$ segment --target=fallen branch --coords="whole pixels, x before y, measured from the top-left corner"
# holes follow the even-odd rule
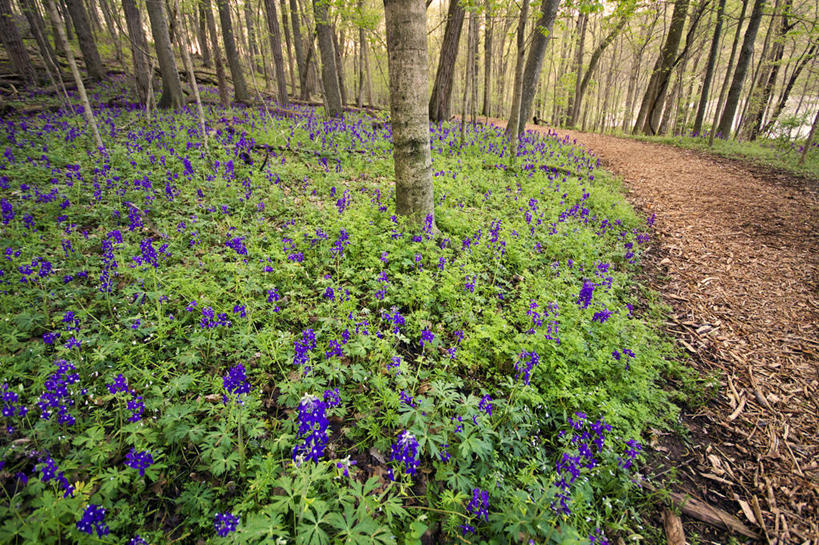
[[[754,539],[758,539],[758,534],[748,528],[736,517],[722,510],[690,496],[672,492],[671,495],[672,503],[686,515],[716,527]]]

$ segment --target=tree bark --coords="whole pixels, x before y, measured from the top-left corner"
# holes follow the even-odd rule
[[[384,0],[385,9],[390,97],[391,124],[393,132],[394,159],[396,182],[396,212],[400,215],[407,216],[417,227],[429,219],[434,229],[434,196],[428,115],[426,100],[428,85],[427,73],[428,69],[426,26],[426,9],[424,0]]]
[[[297,91],[295,69],[293,57],[288,18],[288,11],[286,2],[282,0],[281,4],[282,16],[282,30],[284,35],[286,52],[288,63],[288,68],[291,90],[294,96],[296,95]]]
[[[429,104],[429,119],[436,123],[448,120],[450,116],[450,105],[454,74],[455,63],[457,58],[459,41],[465,13],[464,9],[460,4],[459,0],[450,0],[445,29],[436,75]]]
[[[84,85],[71,49],[65,33],[65,27],[63,26],[53,0],[46,0],[46,7],[53,26],[57,33],[56,39],[61,43],[66,55],[67,60],[73,76],[83,108],[83,114],[91,130],[96,145],[98,149],[104,149],[90,103],[88,99]]]
[[[321,57],[322,79],[325,95],[325,105],[327,115],[332,118],[339,117],[343,114],[343,108],[339,85],[337,68],[331,28],[329,24],[329,11],[328,0],[313,0],[315,18],[316,32],[318,39],[318,45]]]
[[[754,43],[763,13],[766,0],[755,0],[753,10],[745,34],[733,78],[727,96],[724,110],[718,126],[718,131],[724,139],[729,139],[733,126],[734,118],[738,107],[740,95],[754,47]]]
[[[200,131],[203,141],[204,150],[208,149],[208,135],[206,127],[204,113],[195,75],[194,67],[190,55],[186,46],[187,39],[186,35],[183,39],[183,30],[180,26],[177,33],[177,46],[180,50],[183,59],[183,63],[188,73],[190,87],[195,100],[197,111],[197,115],[200,127]],[[178,0],[176,0],[176,8],[178,13]]]
[[[284,64],[281,45],[281,34],[278,21],[278,16],[275,4],[275,0],[264,0],[265,2],[269,33],[270,43],[276,74],[276,78],[278,90],[278,96],[279,104],[286,107],[289,103],[287,91],[287,86],[284,69]]]
[[[716,109],[714,113],[714,120],[709,135],[709,146],[713,146],[714,139],[717,133],[717,127],[724,104],[724,100],[731,80],[731,76],[738,46],[745,14],[748,4],[748,0],[743,0],[741,4],[741,8],[736,30],[733,39],[731,51],[728,62]]]
[[[771,49],[768,64],[769,68],[766,74],[760,79],[759,102],[758,106],[753,113],[749,137],[752,142],[759,136],[762,126],[764,115],[770,101],[775,84],[778,77],[780,64],[784,54],[786,34],[792,29],[794,25],[790,24],[788,19],[792,5],[792,0],[785,0],[785,4],[781,15],[781,22],[777,36]]]
[[[234,99],[236,102],[249,103],[249,95],[246,83],[241,67],[234,37],[232,24],[230,14],[229,0],[216,0],[222,31],[223,39],[227,61],[233,82],[234,90]]]
[[[114,44],[116,60],[123,68],[125,68],[120,40],[109,5],[106,0],[99,0],[105,24]]]
[[[217,75],[217,81],[220,100],[223,107],[228,107],[230,103],[229,94],[224,66],[218,41],[215,19],[214,19],[210,0],[202,0],[202,4],[204,9],[210,40],[211,51]]]
[[[778,118],[781,114],[787,104],[791,92],[801,72],[804,68],[819,52],[819,46],[814,43],[809,44],[804,54],[798,59],[795,67],[786,84],[775,109],[762,132],[769,132]]]
[[[76,31],[81,51],[89,77],[94,80],[99,81],[105,78],[105,70],[101,61],[95,42],[86,10],[82,0],[67,0],[67,3],[75,31]]]
[[[168,30],[168,24],[161,0],[146,0],[146,5],[149,17],[161,74],[163,87],[162,95],[156,106],[160,108],[170,108],[177,109],[185,105],[180,80]]]
[[[689,0],[675,0],[669,31],[661,53],[656,62],[645,94],[642,101],[637,123],[635,127],[635,133],[641,129],[643,133],[652,135],[656,133],[659,123],[666,92],[684,27],[687,14]]]
[[[135,86],[138,99],[143,105],[147,105],[148,96],[149,74],[149,62],[147,56],[148,48],[140,13],[136,5],[135,0],[122,0],[122,6],[125,17],[128,30],[134,68]]]
[[[798,164],[802,166],[805,162],[807,155],[816,136],[817,129],[817,125],[819,125],[819,111],[818,111],[814,118],[809,134],[805,142]]]
[[[541,16],[536,24],[523,75],[521,88],[520,111],[517,130],[519,134],[523,132],[525,125],[531,117],[534,98],[539,80],[546,49],[552,32],[552,28],[559,8],[560,0],[543,0],[541,6]]]
[[[22,78],[27,84],[32,85],[36,84],[36,72],[14,21],[11,7],[10,0],[0,0],[0,33],[2,37],[3,44],[9,56],[15,71],[20,74]]]
[[[245,15],[245,21],[247,33],[248,51],[251,58],[255,61],[255,57],[258,53],[258,49],[257,47],[254,26],[254,20],[251,3],[247,0],[244,5]]]
[[[522,0],[521,9],[517,30],[516,42],[517,50],[511,112],[505,130],[506,135],[509,141],[509,159],[510,163],[516,160],[519,131],[517,130],[521,115],[522,82],[523,78],[525,57],[525,29],[528,16],[529,0]]]
[[[207,19],[203,2],[200,0],[198,3],[198,19],[199,27],[198,38],[202,59],[202,63],[205,68],[210,67],[211,63],[211,58],[207,35]]]
[[[493,31],[493,18],[490,13],[491,7],[490,1],[486,0],[484,5],[485,13],[484,50],[484,91],[482,109],[481,113],[485,116],[489,117],[491,108],[491,93],[492,87],[491,82],[492,70],[492,53]]]
[[[344,80],[344,76],[342,52],[339,44],[344,43],[343,34],[340,40],[338,39],[334,28],[331,26],[331,33],[335,58],[335,63],[339,85],[339,89],[342,105],[348,104],[346,89]]]
[[[622,16],[615,27],[601,42],[593,52],[587,69],[581,81],[574,100],[574,111],[573,109],[571,124],[575,124],[582,104],[584,94],[599,61],[604,51],[613,41],[625,25],[628,19],[627,16]]]
[[[726,0],[719,0],[719,4],[716,19],[716,23],[709,52],[704,79],[693,129],[694,136],[698,136],[701,132],[712,81],[714,75],[723,23]]]
[[[580,13],[577,26],[577,43],[575,51],[575,56],[572,70],[575,76],[575,87],[574,94],[570,95],[568,105],[569,125],[575,125],[579,116],[579,107],[576,100],[580,92],[580,87],[582,83],[581,74],[583,66],[583,60],[586,30],[589,16],[585,13]]]

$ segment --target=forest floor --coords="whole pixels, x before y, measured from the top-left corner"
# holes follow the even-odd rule
[[[712,374],[721,382],[720,392],[710,403],[684,418],[688,433],[683,443],[662,437],[655,446],[659,456],[677,470],[677,484],[671,488],[722,507],[752,524],[768,543],[819,543],[819,342],[819,301],[817,297],[817,259],[819,248],[818,182],[695,151],[603,135],[560,130],[558,134],[576,142],[598,156],[605,167],[623,178],[628,199],[648,215],[655,214],[656,246],[647,266],[648,282],[673,310],[666,324],[668,332],[690,356],[691,364],[704,374]],[[546,132],[546,128],[534,126],[530,129]]]

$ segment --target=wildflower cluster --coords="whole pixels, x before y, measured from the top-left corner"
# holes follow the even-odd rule
[[[416,474],[419,462],[418,456],[419,446],[417,439],[409,431],[405,430],[399,434],[396,442],[392,445],[392,449],[390,461],[397,462],[407,476],[413,476]],[[388,473],[391,480],[395,480],[393,468],[389,468]]]
[[[99,505],[90,504],[84,512],[81,519],[76,524],[77,529],[88,534],[93,534],[95,530],[99,538],[109,534],[109,528],[104,522],[106,510]]]
[[[236,398],[237,402],[241,402],[241,395],[248,394],[251,390],[251,386],[247,379],[246,372],[243,365],[239,364],[230,368],[227,374],[223,376],[223,387],[231,396]],[[223,400],[226,404],[230,399],[228,395],[224,393]]]
[[[516,373],[515,379],[522,377],[525,385],[529,385],[532,370],[539,362],[539,355],[534,351],[523,351],[519,354],[519,358],[515,365]]]
[[[328,431],[329,423],[326,416],[327,403],[312,395],[307,394],[302,398],[298,408],[298,419],[299,425],[297,436],[303,443],[293,448],[292,457],[299,465],[302,461],[311,460],[316,463],[323,455],[328,439]]]
[[[137,452],[135,448],[132,448],[126,456],[126,466],[133,468],[138,470],[141,477],[144,477],[147,468],[154,463],[153,457],[149,451],[143,451]]]
[[[217,513],[215,516],[214,527],[218,536],[221,537],[225,537],[229,534],[236,531],[240,522],[240,517],[227,512],[225,513]]]
[[[126,407],[132,413],[128,420],[131,423],[140,421],[144,412],[145,408],[142,396],[138,396],[136,392],[129,387],[125,378],[121,373],[112,382],[106,386],[111,394],[116,394],[120,392],[123,392],[131,394],[131,399],[127,402]]]
[[[75,404],[68,387],[80,381],[80,377],[73,364],[69,363],[65,360],[54,361],[58,368],[56,372],[49,376],[44,385],[46,391],[41,395],[37,404],[41,411],[41,419],[49,420],[56,410],[58,423],[70,426],[74,425],[76,421],[75,417],[69,413],[69,408]]]

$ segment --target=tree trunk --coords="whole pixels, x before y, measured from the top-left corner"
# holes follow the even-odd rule
[[[719,0],[719,4],[716,19],[716,24],[713,35],[706,67],[706,70],[695,120],[693,130],[694,135],[697,136],[701,133],[710,91],[710,87],[712,82],[715,70],[724,16],[726,0]]]
[[[149,17],[161,74],[163,87],[162,95],[156,106],[160,108],[168,108],[179,109],[185,104],[176,63],[168,30],[168,25],[161,0],[146,0],[146,5]]]
[[[605,37],[593,52],[587,69],[577,90],[574,102],[575,106],[572,117],[572,124],[576,123],[576,119],[582,104],[583,96],[596,67],[604,51],[616,37],[623,28],[628,20],[627,16],[623,16],[613,30]]]
[[[248,53],[255,63],[255,56],[258,55],[254,26],[254,19],[250,0],[246,0],[244,7],[245,13],[245,21],[247,32]]]
[[[45,32],[45,24],[39,11],[39,7],[34,4],[27,4],[22,6],[22,10],[26,16],[35,39],[44,64],[45,72],[50,83],[54,88],[66,107],[66,111],[70,111],[71,107],[57,59]]]
[[[771,117],[766,124],[763,132],[769,132],[787,104],[791,92],[801,72],[804,68],[819,52],[819,46],[814,43],[809,45],[804,54],[798,59],[796,65],[785,86],[783,92]]]
[[[60,42],[66,54],[66,57],[74,79],[83,108],[83,114],[91,130],[96,145],[98,149],[104,149],[90,103],[88,99],[84,85],[65,33],[65,27],[63,26],[53,0],[46,0],[46,7],[53,26],[57,33],[56,39]]]
[[[762,83],[761,79],[767,79],[766,65],[770,49],[770,39],[772,35],[776,19],[779,12],[779,0],[775,0],[774,5],[773,12],[766,30],[761,53],[752,74],[747,96],[745,100],[739,116],[735,138],[740,139],[751,133],[751,123],[749,123],[748,110],[755,111],[758,106],[760,100]],[[754,53],[751,58],[749,66],[754,66]]]
[[[199,26],[198,38],[202,59],[202,63],[205,68],[210,67],[211,63],[211,58],[207,35],[207,19],[203,2],[200,0],[198,4]]]
[[[233,82],[234,90],[234,102],[249,103],[249,95],[243,73],[241,67],[234,37],[232,24],[230,14],[229,0],[216,0],[222,31],[223,39],[227,61]]]
[[[293,39],[299,76],[299,86],[301,99],[305,100],[309,98],[309,89],[307,85],[308,64],[306,58],[306,54],[303,43],[300,28],[299,14],[297,0],[289,0]]]
[[[137,97],[141,104],[147,105],[148,96],[149,74],[149,62],[147,56],[148,48],[140,13],[136,5],[135,0],[122,0],[122,7],[125,15],[129,36],[134,67],[135,85]]]
[[[361,23],[359,27],[358,72],[357,107],[362,108],[363,104],[363,91],[365,74],[364,71],[364,58],[366,55],[366,45],[364,26]],[[357,5],[357,13],[358,17],[362,17],[363,5],[363,0],[358,0]]]
[[[713,146],[714,139],[718,131],[717,127],[724,104],[725,97],[731,80],[731,76],[741,33],[742,26],[748,4],[748,0],[743,0],[741,4],[741,8],[736,30],[733,39],[731,51],[728,62],[716,109],[714,113],[714,120],[709,135],[709,146]]]
[[[281,46],[281,35],[278,20],[278,16],[275,4],[275,0],[264,0],[265,2],[271,48],[273,57],[277,83],[279,104],[286,107],[289,103],[287,91],[287,86],[284,69],[284,64]]]
[[[756,36],[763,13],[765,0],[755,0],[753,10],[745,34],[733,78],[727,96],[724,110],[718,126],[718,132],[727,140],[730,136],[742,88],[753,51]]]
[[[569,125],[575,125],[579,116],[579,107],[577,100],[582,82],[581,74],[583,66],[583,59],[586,29],[588,22],[588,15],[585,13],[581,13],[578,18],[577,31],[577,45],[575,51],[575,56],[573,66],[573,72],[575,76],[575,90],[573,95],[571,95],[568,105]]]
[[[207,24],[210,41],[210,47],[217,75],[217,81],[220,100],[223,107],[228,107],[230,103],[229,94],[224,67],[219,46],[215,21],[212,11],[211,0],[201,0],[203,7]]]
[[[450,0],[445,29],[436,75],[429,104],[429,119],[436,123],[448,120],[450,116],[450,103],[454,74],[454,68],[458,53],[458,46],[465,13],[464,9],[458,0]]]
[[[208,136],[205,121],[204,113],[198,87],[196,81],[194,67],[185,43],[189,43],[186,36],[183,37],[183,30],[180,26],[177,33],[177,46],[180,50],[186,70],[187,70],[190,87],[195,100],[201,136],[203,140],[204,150],[208,148]],[[178,13],[178,0],[176,0],[176,10]]]
[[[491,106],[491,89],[492,61],[493,19],[490,13],[491,7],[489,0],[485,0],[485,11],[484,52],[484,90],[482,110],[482,115],[489,117]]]
[[[638,115],[638,122],[635,128],[635,134],[640,129],[646,134],[652,135],[656,133],[659,123],[666,92],[684,27],[689,0],[675,0],[669,31],[661,53],[656,62]]]
[[[516,40],[517,51],[512,101],[510,114],[505,131],[509,141],[509,159],[510,163],[514,162],[516,159],[519,136],[518,127],[520,123],[521,111],[522,83],[524,71],[525,55],[525,32],[529,6],[529,0],[523,0],[518,24]]]
[[[818,123],[819,125],[819,111],[818,111],[814,118],[809,134],[804,144],[803,148],[798,164],[802,166],[805,162],[808,153],[816,136],[817,128]]]
[[[114,44],[116,60],[123,68],[125,68],[120,40],[109,5],[107,0],[99,0],[102,11],[105,24]]]
[[[519,134],[523,132],[525,125],[531,118],[534,98],[541,71],[546,49],[559,6],[561,0],[543,0],[541,6],[541,16],[536,24],[523,75],[521,88],[520,111],[517,130]]]
[[[460,123],[460,145],[463,146],[465,138],[465,129],[468,122],[468,106],[469,90],[471,83],[472,64],[473,26],[474,13],[470,11],[468,16],[467,29],[466,59],[464,65],[464,83],[462,93],[462,99],[460,112],[461,116]]]
[[[751,141],[755,140],[760,133],[765,112],[770,101],[774,86],[778,77],[780,64],[784,54],[786,34],[792,29],[794,25],[789,24],[788,17],[792,8],[792,0],[785,0],[785,4],[781,16],[781,22],[777,36],[771,49],[768,64],[769,68],[766,74],[760,79],[759,102],[758,107],[753,115],[749,137]]]
[[[291,91],[295,97],[297,92],[295,68],[293,58],[291,39],[289,27],[288,9],[285,0],[281,0],[282,20],[282,29],[285,40],[285,45],[288,63],[288,69],[291,88]]]
[[[322,79],[325,95],[325,105],[327,115],[332,118],[339,117],[343,114],[343,108],[336,65],[336,58],[334,49],[332,32],[329,22],[329,11],[328,0],[313,0],[315,18],[316,32],[318,39],[318,45],[321,57]]]
[[[15,71],[20,74],[23,80],[26,84],[33,85],[36,83],[36,73],[24,44],[13,19],[13,14],[11,9],[10,0],[0,0],[0,33],[2,37],[3,44],[9,56]]]
[[[335,63],[339,85],[339,89],[342,105],[348,104],[346,89],[344,79],[343,61],[339,42],[344,43],[343,36],[341,40],[338,39],[334,28],[331,27],[331,35],[333,43],[333,47],[335,56]]]
[[[428,70],[425,0],[384,0],[385,10],[389,76],[391,124],[393,132],[394,159],[396,182],[396,213],[407,217],[418,227],[429,219],[434,229],[434,197],[428,114],[426,99],[428,84],[427,74]]]
[[[105,70],[101,61],[95,42],[86,10],[82,0],[67,0],[67,4],[78,39],[86,69],[90,78],[97,81],[104,79],[105,75]]]

